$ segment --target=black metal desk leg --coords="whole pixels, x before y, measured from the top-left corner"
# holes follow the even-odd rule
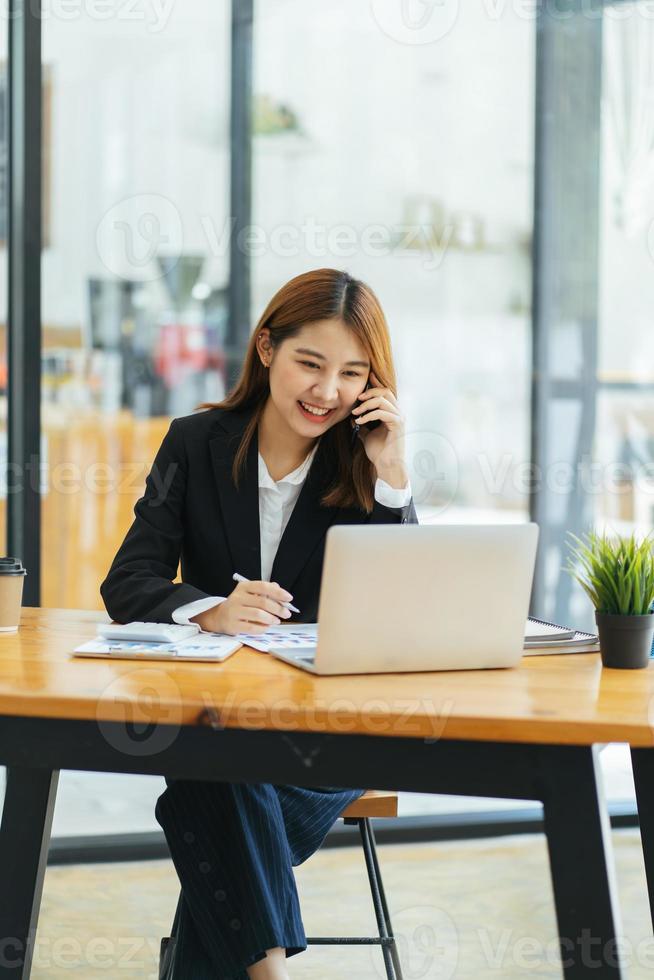
[[[5,798],[0,829],[0,978],[27,980],[30,975],[34,944],[58,781],[58,772],[49,770],[8,768]]]
[[[647,882],[651,918],[654,927],[654,749],[632,748],[631,754],[641,838]]]
[[[618,980],[622,977],[616,940],[623,937],[617,902],[609,819],[604,801],[598,747],[580,747],[571,749],[565,761],[543,746],[541,774],[544,791],[544,815],[565,980],[598,980]]]

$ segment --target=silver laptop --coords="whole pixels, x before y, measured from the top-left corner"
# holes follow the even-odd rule
[[[321,675],[495,668],[516,666],[522,655],[538,538],[538,526],[533,523],[505,525],[335,525],[327,531],[315,646],[269,650],[272,655],[305,670]]]

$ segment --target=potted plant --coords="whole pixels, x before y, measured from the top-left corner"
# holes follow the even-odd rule
[[[633,534],[630,538],[610,537],[589,532],[584,542],[572,534],[574,545],[570,544],[570,559],[568,570],[590,597],[594,607],[603,666],[631,669],[646,667],[649,661],[654,633],[654,559],[651,536],[639,542]]]

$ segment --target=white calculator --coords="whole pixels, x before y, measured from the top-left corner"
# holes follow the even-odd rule
[[[143,641],[169,643],[175,643],[189,638],[202,631],[200,626],[193,623],[186,625],[134,621],[127,624],[104,624],[98,626],[98,636],[110,640]]]

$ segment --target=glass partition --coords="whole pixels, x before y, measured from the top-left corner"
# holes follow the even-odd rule
[[[215,247],[212,230],[223,226],[229,209],[229,10],[226,5],[190,0],[181,5],[148,6],[133,16],[93,16],[94,7],[79,7],[72,18],[47,17],[43,24],[43,56],[47,87],[43,113],[46,121],[43,275],[42,423],[48,479],[43,495],[42,602],[45,606],[102,609],[99,586],[131,521],[133,504],[142,493],[146,474],[171,417],[190,413],[200,401],[222,397],[224,390],[223,339],[226,319],[227,257]]]
[[[583,8],[565,29],[553,17],[549,91],[556,117],[555,152],[546,157],[543,181],[555,188],[538,218],[546,225],[539,269],[550,297],[542,332],[543,363],[537,366],[549,386],[543,389],[545,407],[538,418],[541,473],[541,553],[545,566],[537,597],[543,615],[594,631],[594,615],[586,595],[565,571],[567,530],[580,534],[592,527],[622,533],[648,533],[654,525],[654,414],[652,410],[654,334],[650,324],[651,294],[654,290],[654,120],[652,96],[654,89],[654,20],[646,3],[615,3],[593,13]],[[576,85],[582,68],[588,84]]]
[[[8,375],[7,346],[8,281],[7,268],[7,245],[9,210],[9,193],[8,98],[8,28],[6,19],[2,18],[0,22],[0,540],[6,542],[8,477],[7,470],[8,453],[7,440],[7,397]]]
[[[624,3],[617,11],[608,10],[605,15],[603,50],[601,228],[600,245],[596,454],[597,470],[603,476],[595,490],[595,523],[629,533],[634,529],[647,534],[654,526],[654,335],[651,312],[654,302],[654,29],[654,20],[645,4]]]
[[[525,520],[529,510],[525,467],[529,460],[530,322],[534,101],[534,21],[520,16],[508,5],[494,21],[483,5],[461,4],[453,20],[448,13],[457,5],[431,5],[430,16],[402,19],[400,4],[259,0],[255,25],[253,174],[253,224],[258,237],[252,248],[253,321],[279,286],[300,270],[325,266],[341,267],[368,282],[380,297],[389,321],[398,374],[399,399],[408,421],[411,478],[420,521]]]

